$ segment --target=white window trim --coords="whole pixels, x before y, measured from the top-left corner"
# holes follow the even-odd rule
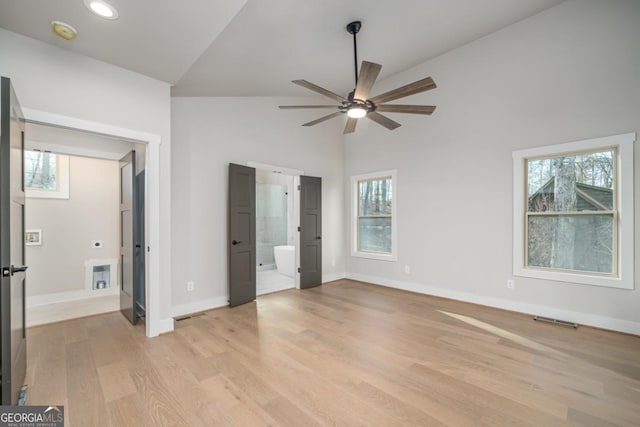
[[[392,261],[397,261],[397,243],[398,239],[397,226],[397,203],[398,199],[397,170],[387,170],[371,173],[351,176],[351,190],[350,194],[351,200],[351,256],[375,260]],[[390,176],[392,180],[393,197],[392,204],[392,246],[390,254],[385,254],[369,252],[363,252],[358,250],[358,182],[364,180],[369,180],[379,178],[388,177]]]
[[[634,186],[633,166],[635,133],[624,134],[522,150],[513,151],[513,275],[519,276],[573,283],[627,289],[634,289]],[[558,155],[564,153],[597,150],[596,149],[616,147],[617,174],[616,178],[617,186],[616,191],[619,202],[618,211],[618,273],[616,277],[608,277],[570,272],[542,270],[525,267],[525,232],[526,170],[525,163],[528,158]]]
[[[58,189],[56,190],[46,190],[29,188],[25,188],[25,197],[30,198],[64,199],[69,199],[69,156],[55,153],[57,157],[57,163],[56,178]]]

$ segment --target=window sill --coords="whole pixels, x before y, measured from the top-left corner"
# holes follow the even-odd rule
[[[351,255],[353,257],[369,259],[375,260],[390,261],[397,261],[397,256],[394,254],[383,254],[364,252],[352,252]]]
[[[525,268],[519,268],[514,271],[514,276],[526,277],[546,280],[588,285],[612,288],[634,290],[633,277],[629,278],[614,277],[608,276],[598,276],[585,274],[573,273]]]

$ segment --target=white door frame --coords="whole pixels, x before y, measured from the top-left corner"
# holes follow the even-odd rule
[[[173,318],[163,319],[159,316],[161,312],[160,283],[160,264],[159,249],[160,223],[159,219],[160,205],[160,188],[159,173],[161,136],[159,135],[61,115],[27,108],[23,108],[24,115],[27,122],[80,131],[123,139],[146,144],[146,174],[145,219],[148,231],[145,235],[147,251],[147,271],[145,287],[146,299],[146,337],[156,337],[161,333],[173,331]]]

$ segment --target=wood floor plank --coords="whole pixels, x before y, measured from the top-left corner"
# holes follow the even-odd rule
[[[67,376],[66,383],[69,402],[73,402],[73,409],[66,415],[72,425],[82,426],[102,426],[108,423],[108,413],[105,400],[100,383],[96,367],[93,359],[91,347],[89,341],[73,341],[66,345],[66,370]],[[79,329],[81,325],[75,325],[74,332]]]
[[[136,388],[129,374],[128,368],[126,366],[123,362],[117,362],[112,364],[101,366],[97,368],[100,382],[105,401],[110,402],[136,393]]]
[[[240,387],[221,374],[203,381],[201,384],[205,390],[210,399],[216,403],[218,410],[222,410],[231,416],[237,426],[273,426],[278,424],[265,410],[265,409],[249,396],[242,391]]]
[[[110,425],[114,427],[123,426],[152,427],[155,426],[153,418],[148,415],[140,398],[138,395],[131,395],[111,402],[107,404],[109,415]]]
[[[348,280],[342,280],[307,290],[294,289],[259,297],[258,301],[233,308],[220,308],[177,323],[175,332],[147,340],[143,325],[132,326],[119,312],[35,327],[28,330],[28,404],[64,404],[68,426],[236,426],[416,425],[460,427],[492,426],[640,426],[640,337],[581,327],[576,330],[532,321],[530,316]]]

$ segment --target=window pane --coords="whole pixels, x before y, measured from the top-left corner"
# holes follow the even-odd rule
[[[361,251],[391,253],[392,221],[391,217],[387,217],[383,218],[359,218],[358,241],[358,249]]]
[[[25,187],[30,189],[51,190],[57,190],[57,182],[56,178],[57,168],[57,163],[56,154],[38,151],[25,151],[24,155],[25,161],[24,167]]]
[[[614,181],[614,149],[600,152],[579,154],[543,159],[527,160],[528,211],[532,212],[555,211],[604,211],[613,209]]]
[[[358,182],[359,204],[359,216],[368,216],[391,215],[392,211],[392,179],[389,177],[381,179],[361,181]]]
[[[607,273],[613,273],[614,253],[613,237],[614,223],[613,215],[567,215],[557,216],[546,215],[542,216],[528,216],[528,266],[537,267]]]

